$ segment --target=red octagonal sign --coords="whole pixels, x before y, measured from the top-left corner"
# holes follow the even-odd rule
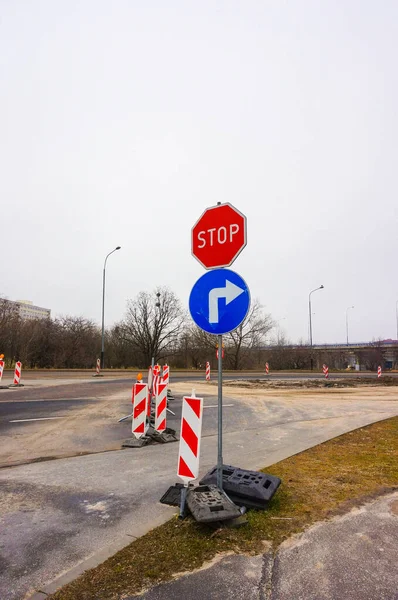
[[[211,269],[230,266],[234,261],[246,245],[247,241],[246,237],[246,217],[230,204],[226,203],[206,209],[192,229],[192,255],[207,269]]]

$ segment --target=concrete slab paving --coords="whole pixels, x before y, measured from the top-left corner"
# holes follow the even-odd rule
[[[229,556],[219,559],[199,570],[182,576],[171,582],[159,585],[140,595],[130,596],[126,600],[140,597],[144,600],[169,600],[173,598],[183,598],[187,600],[219,600],[229,598],[248,600],[398,600],[398,492],[376,500],[339,517],[315,525],[302,534],[291,538],[282,544],[274,559],[270,551],[258,556]]]
[[[338,599],[361,600],[398,600],[398,492],[397,492],[353,510],[348,514],[325,523],[316,525],[301,535],[282,544],[276,556],[273,572],[271,600],[334,600]]]
[[[143,600],[169,600],[173,598],[180,598],[186,600],[224,600],[228,599],[241,600],[261,600],[264,574],[268,573],[273,560],[272,553],[256,556],[232,555],[218,559],[196,572],[183,576],[172,582],[157,586],[143,594],[128,597],[124,600],[132,600],[139,597]]]

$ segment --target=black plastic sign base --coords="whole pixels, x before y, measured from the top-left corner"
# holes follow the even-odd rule
[[[170,486],[169,488],[161,498],[159,502],[166,505],[178,507],[180,506],[181,494],[181,490],[184,486],[180,483],[176,483],[174,486]]]
[[[223,465],[223,489],[235,504],[249,508],[265,509],[281,483],[279,478],[271,475],[259,472],[242,469],[229,465]],[[207,485],[215,485],[217,481],[217,467],[213,467],[200,481],[200,484]]]
[[[129,439],[124,442],[123,441],[122,447],[131,448],[140,448],[145,446],[151,443],[151,439],[145,436],[138,438],[140,439],[134,438]]]
[[[155,431],[151,433],[151,437],[154,442],[161,443],[166,443],[178,441],[175,430],[169,428],[165,428],[167,429],[162,433]]]
[[[235,519],[241,516],[241,511],[227,496],[214,485],[200,485],[188,489],[186,501],[189,509],[196,521],[203,523],[210,523],[216,521],[222,521]]]

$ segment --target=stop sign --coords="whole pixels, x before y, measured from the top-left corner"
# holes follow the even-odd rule
[[[229,203],[225,203],[206,209],[192,229],[192,255],[207,269],[211,269],[230,266],[234,261],[246,245],[246,217]]]

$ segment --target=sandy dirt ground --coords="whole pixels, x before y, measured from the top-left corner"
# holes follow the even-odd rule
[[[95,402],[67,412],[64,418],[42,422],[23,423],[1,435],[0,458],[0,466],[15,465],[43,458],[74,456],[85,453],[91,453],[119,449],[125,437],[117,421],[131,410],[131,402],[126,392],[119,392],[104,398],[94,398]]]
[[[118,419],[132,410],[127,391],[120,391],[103,398],[95,398],[95,402],[67,412],[63,418],[37,423],[27,423],[9,430],[1,437],[0,466],[9,466],[51,457],[64,457],[120,449],[122,443],[126,438],[126,429],[119,426]],[[262,423],[265,427],[292,420],[299,422],[316,404],[318,419],[332,419],[344,413],[348,416],[355,416],[358,412],[380,410],[386,410],[386,419],[391,413],[391,403],[398,402],[398,387],[361,386],[354,388],[331,388],[299,389],[289,388],[261,389],[255,382],[245,383],[246,387],[239,387],[238,381],[223,387],[224,398],[238,401],[240,408],[248,407],[247,415],[254,415],[257,423]],[[175,382],[171,388],[176,396],[190,394],[194,388],[197,395],[203,394],[217,396],[217,384],[198,382]],[[242,429],[251,428],[250,418],[246,421],[242,418]],[[177,399],[173,406],[179,408],[181,402]],[[178,428],[178,420],[171,425]]]

